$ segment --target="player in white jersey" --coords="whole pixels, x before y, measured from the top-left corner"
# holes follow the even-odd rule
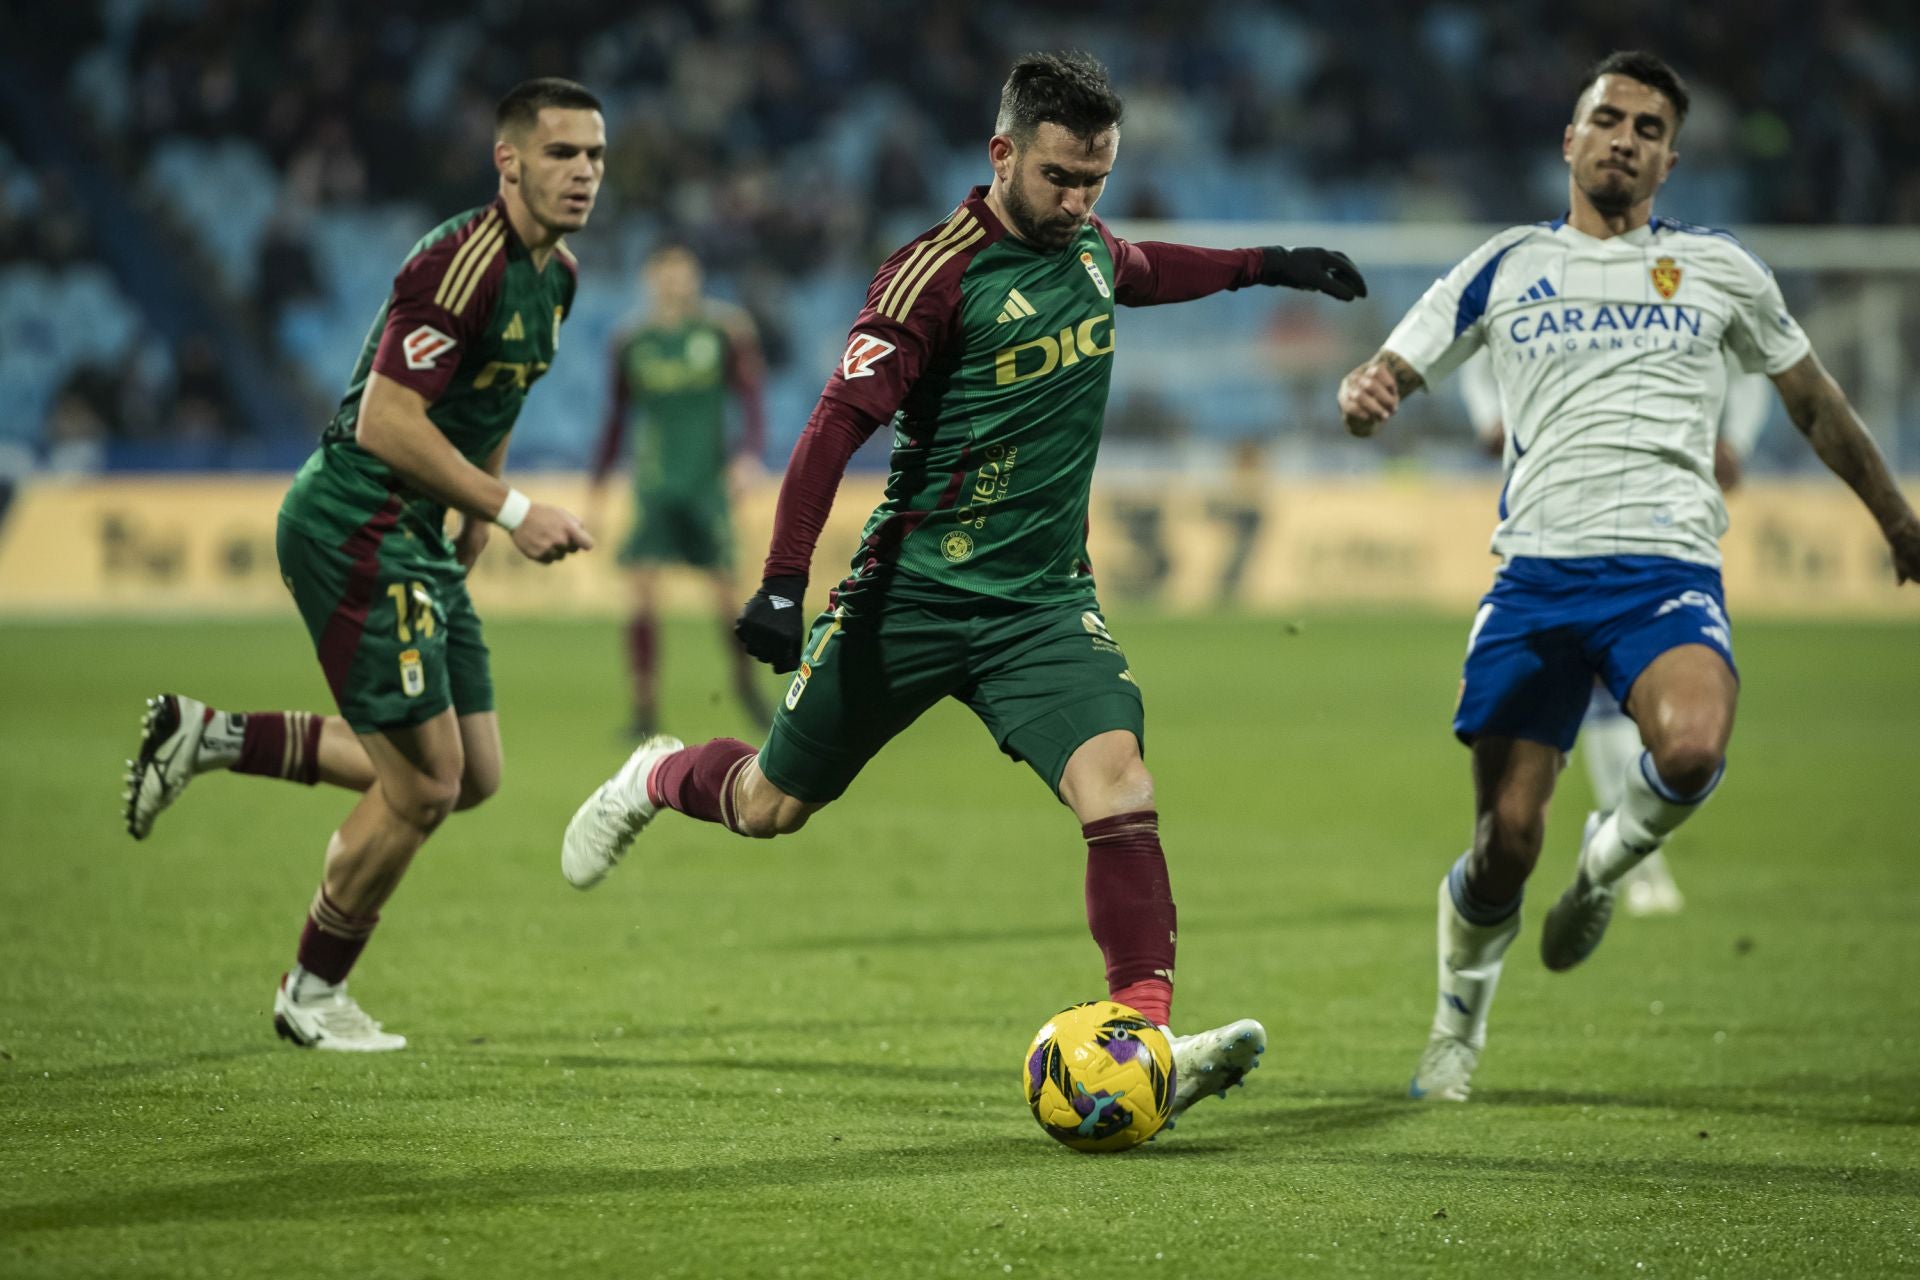
[[[1472,748],[1477,810],[1473,844],[1440,883],[1439,996],[1430,1039],[1409,1089],[1411,1096],[1464,1100],[1485,1042],[1486,1020],[1506,949],[1519,931],[1522,889],[1539,855],[1549,798],[1598,674],[1637,723],[1645,748],[1623,780],[1621,804],[1603,820],[1589,819],[1573,884],[1547,914],[1540,949],[1550,970],[1570,969],[1598,946],[1611,914],[1615,882],[1697,809],[1720,780],[1738,689],[1720,584],[1717,540],[1727,521],[1712,468],[1723,347],[1774,381],[1790,416],[1824,463],[1856,492],[1882,528],[1899,582],[1920,577],[1920,524],[1844,394],[1818,361],[1765,266],[1729,235],[1652,217],[1653,197],[1676,163],[1675,140],[1687,108],[1686,88],[1666,64],[1646,53],[1614,53],[1586,77],[1562,143],[1570,172],[1568,213],[1559,220],[1502,231],[1429,289],[1373,358],[1343,378],[1338,399],[1349,431],[1369,436],[1411,391],[1438,380],[1483,346],[1492,356],[1507,421],[1506,474],[1493,548],[1504,560],[1471,628],[1455,733]]]
[[[1602,680],[1595,681],[1577,741],[1598,810],[1603,814],[1612,812],[1622,801],[1626,774],[1644,748],[1638,728]],[[1747,373],[1731,350],[1723,350],[1726,388],[1715,445],[1714,474],[1723,493],[1732,493],[1766,420],[1770,400],[1768,380],[1761,374]],[[1625,872],[1617,883],[1622,905],[1631,916],[1677,915],[1685,901],[1663,851],[1657,849]],[[1483,353],[1469,360],[1460,370],[1459,391],[1480,441],[1498,457],[1505,451],[1505,420],[1491,358]]]

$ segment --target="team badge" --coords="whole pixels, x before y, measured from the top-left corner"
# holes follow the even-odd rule
[[[962,530],[954,530],[945,535],[940,544],[942,554],[949,562],[957,564],[966,560],[973,554],[974,544],[971,536]]]
[[[1681,282],[1682,270],[1671,257],[1660,257],[1650,271],[1651,279],[1655,289],[1663,299],[1669,300],[1673,298]]]
[[[896,345],[864,333],[854,333],[842,358],[842,373],[846,380],[874,375],[873,366],[896,349]]]
[[[1111,294],[1107,283],[1094,257],[1090,251],[1083,251],[1080,255],[1080,261],[1085,268],[1102,298],[1110,298]]]
[[[430,325],[422,324],[402,340],[402,349],[408,369],[423,370],[433,368],[439,357],[452,350],[457,346],[456,340]]]
[[[424,670],[418,649],[406,649],[399,654],[399,664],[403,691],[406,697],[419,697],[425,690],[425,681]]]

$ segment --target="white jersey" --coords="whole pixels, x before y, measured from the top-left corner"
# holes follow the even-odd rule
[[[1493,237],[1430,288],[1383,344],[1434,385],[1483,346],[1490,352],[1506,427],[1506,476],[1492,548],[1503,557],[1664,556],[1716,566],[1727,516],[1713,472],[1713,445],[1727,384],[1723,347],[1749,372],[1780,374],[1811,350],[1766,266],[1729,234],[1657,218],[1644,228],[1601,240],[1560,221],[1508,229]]]

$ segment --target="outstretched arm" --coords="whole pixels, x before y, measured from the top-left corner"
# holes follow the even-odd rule
[[[1338,399],[1345,425],[1353,436],[1366,437],[1397,410],[1403,397],[1424,385],[1424,380],[1408,361],[1389,349],[1383,348],[1367,362],[1349,372],[1340,383]]]
[[[1282,286],[1325,293],[1343,302],[1367,295],[1365,280],[1345,254],[1316,248],[1285,249],[1277,246],[1223,250],[1160,242],[1130,242],[1113,235],[1103,224],[1099,225],[1116,267],[1115,295],[1126,306],[1144,306],[1193,300],[1222,291],[1257,285]]]
[[[1793,421],[1825,465],[1852,488],[1877,521],[1890,547],[1898,581],[1920,580],[1920,521],[1888,470],[1880,452],[1842,390],[1812,352],[1772,378]]]

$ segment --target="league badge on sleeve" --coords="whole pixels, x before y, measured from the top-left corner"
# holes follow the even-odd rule
[[[843,356],[842,365],[843,377],[849,380],[874,375],[873,365],[896,349],[895,345],[867,334],[855,332]]]
[[[402,348],[408,368],[414,370],[432,369],[440,356],[454,349],[457,345],[456,340],[430,325],[422,324],[403,339]]]
[[[1653,286],[1663,300],[1672,300],[1679,287],[1683,272],[1673,258],[1663,256],[1658,259],[1650,271]]]

